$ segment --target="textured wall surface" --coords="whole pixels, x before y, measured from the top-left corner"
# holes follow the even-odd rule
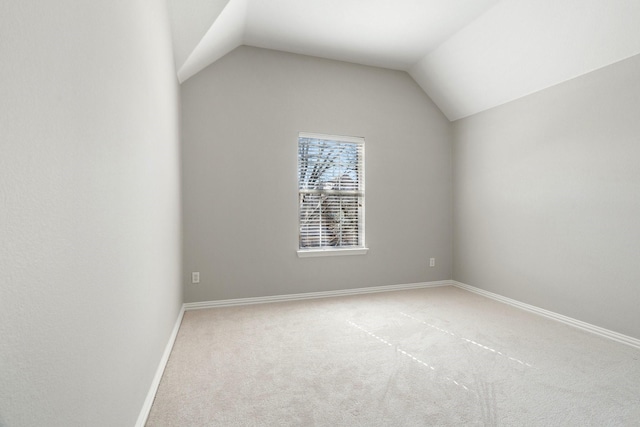
[[[132,426],[137,418],[180,309],[180,209],[178,127],[178,92],[165,7],[163,1],[74,1],[0,2],[0,279],[0,426]]]
[[[201,271],[200,285],[186,284],[185,302],[309,292],[449,279],[451,275],[451,162],[450,125],[441,113],[406,73],[247,47],[241,47],[181,85],[183,127],[184,253],[185,282],[190,271]],[[310,258],[298,259],[297,178],[297,136],[300,131],[366,137],[366,236],[369,254],[360,256]],[[428,268],[429,257],[436,257],[436,267]]]
[[[640,252],[640,113],[640,55],[511,103],[454,123],[454,279],[505,296],[631,336],[640,338],[640,264],[637,259]]]

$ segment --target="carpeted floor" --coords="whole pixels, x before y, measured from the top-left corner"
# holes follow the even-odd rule
[[[187,311],[148,419],[147,426],[451,426],[465,425],[510,426],[640,426],[640,350],[553,321],[451,286],[333,298]]]

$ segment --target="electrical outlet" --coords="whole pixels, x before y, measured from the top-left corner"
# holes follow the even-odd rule
[[[435,258],[430,258],[429,266],[431,267],[435,267]]]
[[[192,282],[193,284],[197,284],[200,283],[200,273],[198,272],[192,272]]]

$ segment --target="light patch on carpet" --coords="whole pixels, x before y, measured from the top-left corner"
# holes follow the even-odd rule
[[[148,419],[147,427],[218,426],[456,426],[463,425],[640,426],[640,350],[586,332],[455,287],[440,287],[329,298],[186,311]]]

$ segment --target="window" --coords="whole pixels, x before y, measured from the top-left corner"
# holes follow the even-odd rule
[[[364,138],[303,133],[299,133],[298,142],[298,181],[299,203],[299,256],[338,255],[366,254],[364,234]]]

